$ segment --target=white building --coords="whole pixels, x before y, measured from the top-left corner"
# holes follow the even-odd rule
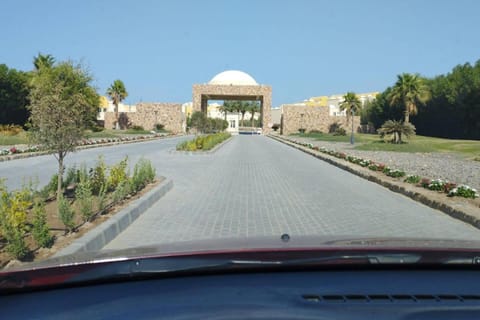
[[[98,110],[97,119],[102,121],[105,120],[105,112],[113,112],[115,111],[115,107],[112,101],[101,95],[100,100],[100,105]],[[118,108],[118,112],[120,113],[136,112],[136,105],[128,105],[123,103],[119,103]]]

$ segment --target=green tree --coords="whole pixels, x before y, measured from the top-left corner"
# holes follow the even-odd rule
[[[96,112],[98,105],[99,97],[92,85],[92,76],[85,71],[80,65],[75,65],[70,62],[63,62],[51,68],[40,68],[33,77],[32,88],[30,95],[30,103],[28,107],[30,111],[29,126],[30,139],[34,142],[42,145],[53,153],[58,162],[57,197],[61,195],[62,179],[64,168],[64,159],[68,153],[74,151],[78,142],[84,135],[84,130],[89,123],[92,114]]]
[[[402,135],[408,137],[415,135],[415,126],[410,123],[401,122],[403,121],[387,120],[378,131],[378,132],[383,139],[387,135],[392,135],[390,142],[397,144],[402,143]]]
[[[118,107],[119,103],[123,101],[128,95],[124,83],[120,80],[115,80],[111,86],[107,89],[107,94],[112,100],[115,107],[115,129],[120,129],[119,124],[119,116]]]
[[[345,110],[347,119],[347,125],[350,119],[351,119],[352,124],[351,129],[352,127],[351,136],[351,141],[350,141],[353,145],[354,141],[354,116],[357,112],[357,115],[362,106],[360,101],[356,94],[353,92],[347,92],[343,97],[343,102],[341,102],[339,106],[341,111]]]
[[[55,59],[52,55],[48,54],[44,55],[40,53],[35,57],[34,56],[33,62],[35,70],[38,71],[42,68],[51,68],[53,67],[55,63]]]
[[[198,131],[196,132],[204,133],[208,124],[208,122],[207,117],[205,113],[201,111],[194,111],[191,117],[190,124],[191,122],[191,127],[196,129]]]
[[[4,64],[0,64],[0,124],[15,124],[23,126],[27,122],[29,114],[27,109],[28,101],[28,97],[30,89],[29,82],[30,84],[30,76],[27,72],[18,71],[14,69],[10,69]]]
[[[391,92],[389,99],[392,105],[399,102],[403,103],[405,109],[404,113],[405,117],[404,123],[409,123],[410,114],[414,115],[418,113],[417,107],[419,104],[424,105],[430,98],[430,92],[423,79],[416,74],[403,73],[403,74],[397,76],[397,80]]]

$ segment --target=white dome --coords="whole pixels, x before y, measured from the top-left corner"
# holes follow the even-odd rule
[[[210,80],[209,84],[214,85],[258,85],[254,78],[248,74],[244,72],[235,70],[230,70],[219,73]]]

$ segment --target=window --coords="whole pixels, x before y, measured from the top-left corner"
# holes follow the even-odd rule
[[[235,122],[235,120],[230,120],[230,128],[235,128],[236,127]]]

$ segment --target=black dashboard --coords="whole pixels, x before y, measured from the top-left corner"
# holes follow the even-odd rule
[[[238,273],[149,279],[29,292],[0,296],[0,319],[6,319],[292,319],[422,319],[449,320],[480,319],[480,272],[473,270],[417,270],[411,269],[361,270],[336,270],[254,273]]]

